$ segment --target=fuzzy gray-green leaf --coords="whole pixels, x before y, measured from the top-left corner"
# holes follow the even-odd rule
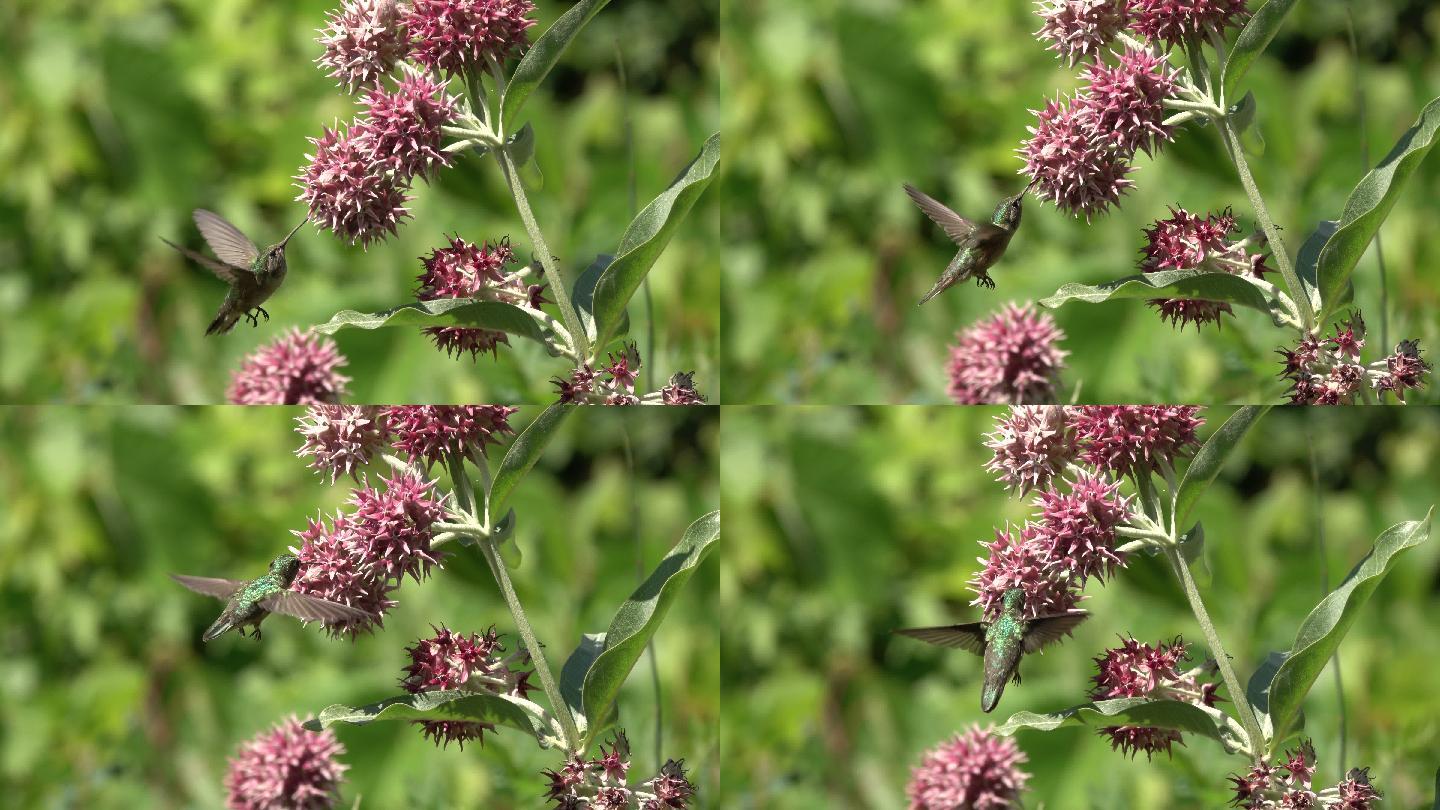
[[[492,514],[496,513],[504,504],[516,486],[537,462],[546,447],[575,405],[557,403],[549,406],[527,426],[511,443],[496,473],[491,487],[489,508]]]
[[[1234,96],[1241,80],[1254,62],[1276,36],[1285,17],[1296,3],[1296,0],[1270,0],[1256,11],[1241,31],[1231,49],[1223,67],[1221,85],[1227,99]]]
[[[712,549],[720,534],[720,511],[705,514],[688,527],[680,540],[650,575],[618,609],[606,633],[604,649],[596,655],[585,673],[582,689],[583,714],[588,718],[602,718],[684,585]],[[599,725],[595,725],[585,734],[587,747]]]
[[[562,15],[530,46],[510,77],[501,104],[501,116],[503,121],[512,126],[515,118],[527,99],[545,78],[574,39],[590,20],[607,4],[610,0],[581,0]]]
[[[1208,438],[1187,468],[1178,490],[1175,508],[1175,523],[1179,526],[1187,525],[1191,512],[1201,496],[1214,480],[1225,462],[1247,432],[1269,408],[1269,406],[1244,406],[1234,412],[1226,422]]]
[[[307,729],[318,731],[337,724],[365,725],[373,722],[395,720],[465,720],[491,723],[516,729],[534,736],[542,748],[549,748],[553,738],[541,718],[516,698],[491,693],[456,690],[444,690],[404,695],[357,707],[340,704],[331,705],[320,712],[318,717],[304,723]]]
[[[1119,299],[1151,299],[1178,298],[1214,301],[1252,308],[1271,315],[1273,319],[1277,310],[1283,311],[1281,304],[1259,287],[1239,275],[1191,269],[1163,271],[1130,276],[1100,285],[1067,284],[1039,303],[1045,307],[1056,308],[1070,301],[1097,303]]]
[[[389,327],[433,327],[452,326],[485,328],[523,337],[546,344],[546,332],[536,318],[526,310],[507,303],[466,299],[441,299],[430,301],[410,303],[380,313],[364,313],[352,310],[344,310],[336,313],[329,322],[314,327],[315,331],[324,334],[333,334],[344,328],[356,328],[368,330]]]
[[[1067,726],[1088,726],[1133,725],[1162,728],[1199,735],[1223,742],[1224,736],[1216,717],[1193,703],[1169,700],[1156,700],[1148,698],[1122,698],[1082,704],[1056,713],[1042,714],[1018,712],[994,729],[993,733],[1008,736],[1021,729],[1026,728],[1048,731]]]
[[[1271,682],[1268,699],[1274,730],[1270,754],[1274,753],[1289,731],[1305,697],[1357,617],[1360,610],[1403,551],[1428,539],[1431,512],[1422,520],[1396,524],[1381,534],[1370,551],[1335,590],[1325,596],[1303,621],[1286,659],[1280,666]]]

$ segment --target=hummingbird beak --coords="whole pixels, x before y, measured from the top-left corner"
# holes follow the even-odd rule
[[[1034,177],[1021,192],[1022,195],[1027,192],[1039,182],[1040,177]]]
[[[279,245],[284,248],[297,231],[308,222],[308,215],[307,218],[301,221],[285,238]]]

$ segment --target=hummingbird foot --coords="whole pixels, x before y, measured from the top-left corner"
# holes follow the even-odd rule
[[[256,307],[259,311],[265,318],[267,322],[270,320],[270,316],[268,312],[262,307]]]
[[[977,286],[995,290],[996,284],[988,275],[983,274],[979,274],[976,276]]]
[[[257,315],[252,312],[248,312],[243,315],[254,327],[258,327],[259,320]]]

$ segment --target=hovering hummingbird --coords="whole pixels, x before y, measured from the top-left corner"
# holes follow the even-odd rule
[[[368,614],[356,608],[288,590],[300,569],[297,556],[286,554],[273,559],[268,573],[252,581],[244,581],[171,574],[172,579],[198,593],[227,600],[226,608],[202,636],[202,641],[208,642],[234,628],[243,638],[245,625],[249,625],[256,640],[261,638],[260,623],[272,612],[285,614],[305,621],[340,622],[365,618]]]
[[[894,632],[941,646],[963,649],[984,657],[984,678],[981,697],[981,710],[988,713],[996,707],[1008,681],[1020,682],[1019,665],[1023,655],[1039,651],[1048,644],[1057,642],[1089,616],[1086,611],[1074,610],[1064,613],[1045,615],[1029,620],[1023,619],[1024,591],[1013,587],[1003,594],[1001,615],[993,622],[974,622],[945,626],[901,629]]]
[[[164,242],[182,254],[206,267],[229,286],[229,290],[216,316],[207,329],[206,335],[229,332],[243,315],[258,327],[257,311],[269,320],[269,313],[261,306],[283,283],[287,270],[285,251],[287,243],[307,220],[303,220],[280,242],[270,246],[262,252],[237,228],[219,215],[204,209],[195,209],[192,218],[220,262],[161,238]]]
[[[987,273],[1002,257],[1021,220],[1022,199],[1036,181],[1032,181],[1017,195],[1003,199],[995,209],[990,222],[980,223],[964,218],[943,204],[908,184],[903,185],[907,194],[950,238],[960,248],[930,291],[918,303],[923,304],[950,287],[973,276],[979,285],[993,289],[996,285]]]

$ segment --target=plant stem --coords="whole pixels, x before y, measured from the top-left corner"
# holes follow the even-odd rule
[[[1238,711],[1247,736],[1252,757],[1258,762],[1263,753],[1266,742],[1257,719],[1212,623],[1187,565],[1177,548],[1166,550],[1166,555],[1180,580],[1192,610],[1200,626]]]
[[[536,221],[518,174],[518,170],[505,148],[497,148],[495,154],[505,180],[514,198],[517,209],[542,266],[552,294],[561,312],[564,323],[571,336],[577,357],[586,358],[589,351],[588,339],[568,292],[567,281],[562,275]]]
[[[1303,327],[1307,332],[1316,329],[1316,316],[1311,307],[1310,299],[1293,266],[1285,246],[1256,185],[1243,152],[1239,137],[1228,117],[1222,117],[1217,120],[1226,149],[1235,165],[1240,179],[1266,237],[1272,254],[1299,311]]]
[[[554,714],[558,716],[563,731],[568,752],[577,755],[583,753],[580,749],[581,739],[572,711],[563,698],[533,631],[493,539],[486,539],[480,543],[481,550],[490,567],[510,611],[524,646],[529,655]]]
[[[1321,568],[1321,599],[1329,595],[1329,569],[1325,543],[1318,459],[1313,431],[1313,415],[1307,411],[1306,434],[1309,453],[1315,526],[1316,552]],[[1346,749],[1347,719],[1339,650],[1338,645],[1332,655],[1330,666],[1333,673],[1339,708],[1338,732],[1339,740],[1339,759],[1338,772],[1345,773],[1347,760]]]
[[[1370,154],[1368,134],[1366,127],[1366,101],[1363,66],[1360,60],[1358,40],[1356,35],[1351,2],[1346,2],[1347,25],[1350,46],[1355,67],[1355,103],[1361,147],[1363,169],[1368,172],[1370,168]],[[1391,347],[1388,338],[1388,282],[1380,230],[1376,229],[1374,237],[1375,250],[1380,276],[1380,336],[1382,349]]]

